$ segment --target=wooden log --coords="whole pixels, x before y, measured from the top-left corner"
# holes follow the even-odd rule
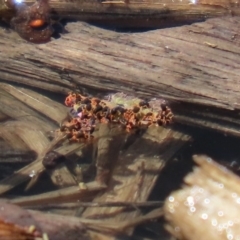
[[[146,97],[162,97],[182,103],[173,107],[177,121],[218,130],[229,134],[240,135],[240,126],[238,120],[238,112],[240,108],[239,89],[239,43],[238,30],[240,25],[237,17],[228,17],[221,19],[212,19],[202,23],[198,23],[188,26],[137,33],[118,33],[113,31],[101,29],[87,24],[78,22],[67,24],[66,29],[70,32],[46,44],[38,45],[30,44],[18,38],[15,33],[7,33],[4,29],[0,29],[0,64],[1,80],[20,83],[64,94],[78,86],[98,91],[122,91]]]
[[[111,21],[121,20],[122,21],[117,23],[121,25],[125,22],[126,26],[134,26],[138,25],[136,19],[143,20],[141,23],[153,22],[150,20],[158,20],[158,24],[162,21],[166,23],[168,21],[178,21],[182,20],[193,21],[203,20],[208,18],[233,14],[235,15],[239,15],[240,9],[237,2],[233,0],[179,0],[175,1],[167,0],[122,0],[118,1],[110,0],[74,0],[70,1],[66,0],[49,0],[48,3],[51,10],[51,15],[74,19],[89,21],[90,20],[100,20],[109,21],[106,23],[111,24]],[[0,16],[13,16],[16,8],[22,5],[26,5],[28,6],[36,2],[35,0],[23,0],[16,3],[10,0],[0,0]]]
[[[239,206],[240,200],[239,196],[240,192],[239,186],[240,178],[224,167],[218,164],[208,157],[196,155],[193,158],[200,167],[195,167],[194,171],[185,177],[184,181],[187,185],[181,190],[176,191],[170,194],[165,203],[164,210],[165,216],[168,221],[167,229],[175,236],[179,239],[202,239],[206,240],[225,239],[238,239],[240,235],[239,226]]]

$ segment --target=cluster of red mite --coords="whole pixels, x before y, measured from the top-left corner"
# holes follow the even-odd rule
[[[111,123],[120,124],[126,129],[127,133],[153,124],[158,125],[166,125],[172,122],[173,115],[171,109],[165,104],[160,104],[157,111],[150,106],[149,102],[145,101],[138,100],[134,105],[130,107],[126,107],[120,104],[115,104],[110,101],[101,100],[97,98],[91,98],[83,96],[78,93],[72,93],[71,91],[65,100],[65,105],[70,108],[69,114],[70,118],[63,123],[60,130],[66,132],[70,141],[80,141],[86,139],[91,139],[96,126],[99,123]]]

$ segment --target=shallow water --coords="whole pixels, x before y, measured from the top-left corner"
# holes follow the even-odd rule
[[[218,162],[230,167],[232,166],[236,173],[238,173],[238,164],[240,164],[239,144],[240,140],[237,138],[214,132],[203,129],[199,129],[175,123],[171,126],[190,135],[192,139],[181,151],[176,153],[172,159],[168,162],[162,171],[154,188],[148,200],[163,201],[172,191],[180,188],[183,182],[183,177],[192,170],[194,164],[192,160],[192,155],[197,154],[205,154],[210,156]],[[5,198],[12,198],[18,196],[29,196],[58,189],[51,181],[49,176],[46,171],[40,178],[35,186],[27,192],[24,191],[27,183],[23,183],[2,196]],[[156,224],[147,224],[137,228],[134,236],[145,235],[151,239],[156,239],[156,237],[161,237],[161,239],[170,239],[170,236],[161,228],[156,227]],[[6,172],[7,170],[9,175],[27,163],[23,161],[23,162],[12,163],[0,162],[1,167],[0,168],[2,172],[0,174],[1,178],[6,177]],[[84,156],[80,158],[79,163],[90,164],[92,160],[91,160],[93,148],[89,147]],[[41,91],[41,93],[61,103],[65,96],[61,95],[52,94],[46,91]],[[76,159],[74,155],[67,160],[69,160],[68,166],[70,170]],[[69,209],[65,210],[62,210],[62,214],[66,213],[69,214],[76,214],[75,210]],[[5,120],[1,122],[1,124],[6,123],[13,119]],[[18,157],[22,158],[22,152],[20,152]],[[162,219],[158,222],[163,226]],[[95,174],[94,170],[88,174]],[[55,207],[51,210],[55,212]],[[12,152],[16,155],[13,148]],[[47,211],[52,211],[48,208],[47,207]],[[49,118],[45,118],[50,122]],[[52,129],[53,132],[56,129]],[[2,151],[4,154],[4,149]]]

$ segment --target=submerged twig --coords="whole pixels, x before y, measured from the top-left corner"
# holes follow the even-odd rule
[[[157,208],[144,216],[140,216],[135,218],[136,219],[131,219],[127,221],[119,221],[115,222],[111,221],[98,221],[94,220],[90,219],[86,219],[80,218],[80,221],[87,226],[87,228],[91,230],[103,232],[112,234],[121,233],[122,233],[128,229],[135,226],[146,222],[150,220],[152,221],[153,220],[163,216],[163,209],[161,208]],[[94,224],[94,221],[95,221],[96,224]]]
[[[209,239],[213,240],[228,239],[236,239],[240,237],[239,218],[240,190],[239,186],[240,182],[240,178],[224,167],[216,163],[209,157],[201,155],[194,155],[194,160],[199,166],[194,168],[194,171],[186,176],[184,180],[187,185],[184,186],[182,190],[174,191],[166,200],[164,207],[165,216],[168,221],[167,228],[171,233],[179,239]]]
[[[41,173],[45,168],[42,163],[44,156],[39,156],[37,160],[36,160],[30,164],[19,170],[12,175],[0,181],[0,194],[2,194],[6,192],[24,182]],[[67,155],[70,154],[78,149],[82,148],[86,145],[84,144],[73,144],[69,145],[65,145],[56,149],[56,151],[63,155]],[[56,141],[62,141],[62,139],[61,138]],[[53,144],[57,144],[54,141]]]
[[[53,191],[36,195],[24,197],[22,197],[11,200],[11,204],[12,203],[22,206],[26,206],[30,207],[35,205],[44,204],[51,204],[58,202],[62,203],[63,202],[71,202],[75,200],[80,200],[80,201],[86,198],[94,192],[100,191],[106,188],[106,185],[93,181],[95,182],[84,183],[86,184],[81,184],[78,186],[67,187],[63,189]]]
[[[147,202],[85,202],[69,203],[65,203],[53,204],[47,203],[45,204],[41,202],[41,205],[37,205],[31,206],[31,209],[43,209],[41,208],[48,209],[56,208],[61,209],[69,209],[81,207],[94,207],[98,208],[105,207],[117,207],[136,208],[143,208],[148,207],[146,208],[153,207],[159,207],[163,205],[164,201],[149,201]]]

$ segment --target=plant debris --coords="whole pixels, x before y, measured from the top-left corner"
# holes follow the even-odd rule
[[[25,113],[1,124],[1,129],[4,143],[10,139],[14,150],[16,131],[12,131],[10,136],[9,130],[17,127],[19,138],[24,144],[20,149],[37,151],[35,161],[20,169],[16,168],[13,174],[0,181],[0,194],[4,194],[19,185],[18,193],[10,196],[10,202],[25,208],[32,208],[59,214],[81,216],[81,218],[71,218],[66,217],[64,221],[59,220],[57,215],[42,214],[31,211],[26,212],[33,214],[36,221],[22,225],[17,221],[6,221],[3,215],[3,225],[12,224],[11,228],[20,228],[34,225],[39,233],[46,233],[49,239],[65,239],[66,235],[72,240],[77,239],[110,239],[119,234],[130,234],[136,225],[162,216],[162,208],[158,209],[156,213],[144,216],[138,209],[143,207],[147,208],[147,213],[151,208],[162,207],[162,202],[146,202],[161,170],[174,153],[184,145],[189,139],[187,135],[163,126],[170,124],[174,118],[172,112],[163,99],[142,100],[122,93],[111,94],[105,99],[86,97],[78,93],[70,93],[65,100],[66,107],[61,105],[51,116],[47,116],[55,104],[35,94],[34,99],[40,99],[39,103],[25,100],[22,96],[28,96],[24,90],[14,91],[9,86],[3,85],[4,90],[11,91],[8,95],[19,104],[19,110],[24,107]],[[41,123],[33,121],[31,123],[25,121],[25,115],[30,119],[35,112],[44,115],[37,119],[43,119],[38,131],[34,124]],[[27,237],[27,228],[23,239],[41,239],[45,239],[45,235]],[[60,207],[65,204],[75,204],[74,209]],[[174,141],[181,139],[178,144],[172,145],[170,139]],[[41,189],[43,184],[49,184],[49,188]],[[40,134],[40,141],[45,144],[40,146],[37,140]],[[28,137],[29,133],[34,134],[35,140]],[[11,112],[6,108],[6,113],[7,117]],[[55,206],[51,210],[47,209],[49,205]],[[62,121],[64,119],[59,128],[56,124]],[[44,122],[48,123],[47,127],[43,126]],[[4,212],[11,215],[9,210]],[[20,215],[15,210],[15,215]],[[22,185],[26,181],[30,182]],[[1,202],[1,207],[5,206]],[[11,234],[7,232],[3,235]],[[34,93],[29,92],[30,96]]]
[[[170,108],[166,104],[164,100],[158,100],[144,101],[140,99],[128,96],[122,93],[117,93],[109,96],[107,101],[95,98],[86,97],[78,93],[70,92],[65,101],[65,105],[70,108],[69,114],[70,112],[71,119],[64,122],[61,127],[61,131],[66,132],[70,141],[77,142],[87,139],[91,139],[97,123],[114,123],[122,125],[126,130],[128,132],[152,125],[157,125],[159,126],[166,125],[172,122],[173,118],[173,114]]]

